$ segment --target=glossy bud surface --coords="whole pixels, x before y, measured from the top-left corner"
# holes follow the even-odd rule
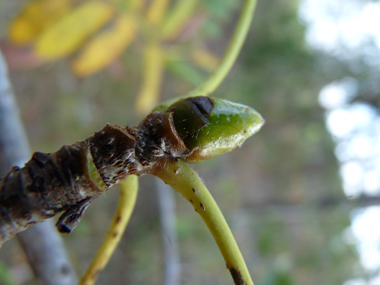
[[[247,106],[231,102],[223,99],[199,96],[197,97],[192,97],[181,100],[171,105],[167,111],[173,112],[173,121],[176,130],[186,146],[189,150],[189,154],[184,159],[185,162],[196,162],[204,160],[229,151],[238,147],[249,137],[258,131],[264,123],[264,120],[258,112]]]

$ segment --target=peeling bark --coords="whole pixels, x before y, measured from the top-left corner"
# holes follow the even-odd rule
[[[64,146],[55,153],[44,153],[36,152],[23,168],[15,167],[0,181],[0,245],[18,233],[30,226],[62,213],[57,225],[59,232],[70,233],[78,224],[89,204],[97,197],[108,190],[113,185],[123,180],[129,175],[141,175],[149,172],[155,167],[159,167],[160,161],[166,157],[180,157],[189,152],[175,130],[172,121],[172,112],[153,112],[137,126],[125,128],[117,125],[108,125],[88,139],[69,146]]]

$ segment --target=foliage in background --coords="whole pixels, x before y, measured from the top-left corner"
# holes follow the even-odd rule
[[[353,206],[347,203],[342,193],[332,141],[325,129],[323,111],[318,104],[318,92],[325,84],[347,72],[340,64],[334,65],[337,72],[326,71],[325,64],[333,64],[334,60],[317,55],[307,48],[304,41],[304,29],[297,17],[298,1],[260,1],[248,44],[244,47],[239,63],[232,74],[217,92],[217,96],[250,105],[261,111],[267,122],[260,135],[247,142],[245,148],[227,156],[215,158],[196,167],[209,185],[215,198],[223,209],[242,248],[249,249],[247,262],[258,284],[341,284],[353,274],[361,273],[353,247],[343,241],[342,232],[349,224],[348,215]],[[32,72],[13,72],[13,79],[34,149],[53,151],[63,144],[82,139],[109,122],[124,125],[139,121],[136,111],[132,108],[134,95],[138,92],[144,68],[141,60],[145,38],[140,34],[117,62],[123,65],[112,64],[108,73],[122,75],[122,81],[105,73],[99,73],[78,82],[70,73],[64,62],[40,66]],[[234,1],[215,1],[205,1],[205,8],[196,11],[187,31],[203,22],[198,31],[183,35],[177,39],[165,41],[165,67],[170,72],[163,77],[162,91],[166,99],[184,93],[203,78],[206,72],[188,60],[198,47],[219,52],[220,46],[224,46],[230,30],[227,20],[234,15]],[[161,279],[161,250],[155,196],[150,190],[152,182],[144,179],[134,215],[119,250],[101,278],[100,283],[117,284],[120,278],[130,283],[153,284]],[[214,242],[199,220],[193,218],[193,209],[178,198],[178,231],[180,239],[183,268],[182,284],[230,284],[228,272],[220,271],[220,256],[203,255],[212,248],[216,249]],[[116,193],[108,193],[107,198],[95,202],[76,231],[66,239],[79,271],[83,271],[100,242],[115,207]],[[5,256],[20,256],[14,244],[1,258],[13,267],[23,262],[6,259]],[[178,80],[178,76],[185,77],[187,81]],[[54,93],[55,100],[49,100]]]
[[[144,59],[143,68],[143,82],[138,96],[137,107],[140,112],[147,112],[156,104],[161,84],[162,77],[166,69],[195,85],[199,84],[208,72],[214,68],[218,61],[216,56],[204,48],[204,42],[207,37],[220,35],[221,31],[218,22],[226,21],[232,8],[237,6],[237,2],[226,0],[222,2],[208,1],[203,2],[182,0],[171,3],[167,1],[151,1],[148,6],[145,1],[99,0],[78,1],[70,0],[61,1],[47,0],[34,0],[26,3],[20,12],[11,22],[8,32],[8,38],[11,44],[29,47],[38,64],[46,63],[65,58],[69,59],[72,73],[81,78],[95,74],[113,63],[118,61],[121,55],[127,48],[133,49],[137,56]],[[131,64],[125,68],[134,69]]]

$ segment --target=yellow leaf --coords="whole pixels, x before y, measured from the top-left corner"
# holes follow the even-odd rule
[[[163,17],[166,11],[166,10],[169,0],[153,0],[150,5],[146,13],[146,17],[149,23],[150,22],[152,24],[159,24]]]
[[[30,25],[29,21],[26,19],[20,18],[16,18],[16,19],[12,21],[11,26],[8,33],[8,39],[15,44],[21,45],[30,43],[34,38],[37,35],[38,31],[33,25]]]
[[[81,45],[83,41],[109,21],[113,15],[114,11],[113,7],[105,2],[97,1],[86,1],[84,4],[73,10],[68,14],[54,23],[42,33],[36,42],[35,49],[36,53],[45,59],[54,60],[68,55],[76,50]]]
[[[66,13],[70,8],[73,0],[35,0],[26,4],[24,8],[17,17],[12,20],[8,32],[8,39],[15,44],[23,45],[31,43],[41,32],[45,28],[58,18]]]
[[[72,63],[72,69],[77,76],[84,77],[97,72],[117,58],[122,52],[131,42],[135,37],[137,30],[137,25],[134,19],[128,15],[122,15],[117,18],[114,26],[108,30],[100,34],[86,45],[84,50]]]
[[[198,3],[198,0],[180,0],[176,1],[172,8],[167,15],[164,20],[162,24],[162,37],[165,39],[169,39],[171,40],[177,37],[179,33],[183,30],[186,24],[191,18],[194,14],[195,9]]]
[[[205,49],[201,48],[196,48],[192,50],[191,55],[192,58],[195,64],[204,69],[211,72],[215,69],[219,61],[218,57],[212,53]]]
[[[144,53],[144,63],[143,82],[141,88],[137,97],[136,106],[137,110],[142,114],[149,112],[157,103],[161,87],[164,68],[164,60],[163,53],[157,41],[152,41],[147,43]]]

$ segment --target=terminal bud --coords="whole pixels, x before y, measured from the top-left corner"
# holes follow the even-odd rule
[[[211,98],[202,96],[191,97],[177,101],[167,108],[167,112],[173,112],[173,122],[175,129],[189,151],[182,159],[186,162],[192,163],[204,160],[229,151],[238,147],[249,137],[255,133],[261,128],[265,121],[259,113],[250,107],[218,98]]]

